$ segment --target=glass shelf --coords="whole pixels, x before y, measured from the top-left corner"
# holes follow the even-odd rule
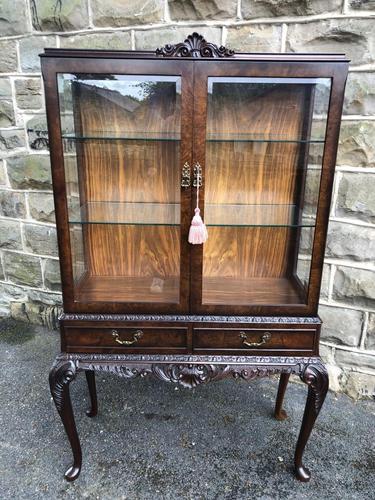
[[[72,133],[62,133],[62,139],[77,141],[94,140],[114,140],[112,141],[121,140],[130,140],[153,141],[180,141],[180,133],[174,132],[144,132],[140,131],[130,132],[122,132],[110,131],[106,132],[100,131],[93,131],[84,135]]]
[[[80,207],[69,207],[70,219],[70,224],[114,224],[137,225],[155,225],[176,226],[180,224],[180,204],[109,202],[89,202]],[[205,222],[207,226],[268,227],[314,227],[316,221],[312,218],[302,218],[301,210],[294,205],[259,205],[207,204],[205,210]]]
[[[180,205],[176,203],[166,204],[168,203],[116,202],[106,202],[88,202],[82,206],[69,207],[69,222],[76,224],[117,224],[140,225],[155,225],[176,226],[180,224]]]
[[[222,132],[218,133],[212,133],[207,134],[206,142],[258,142],[262,143],[265,142],[288,143],[297,143],[301,144],[308,143],[325,143],[324,139],[313,138],[309,139],[295,138],[290,137],[271,134],[250,134],[237,132],[235,133],[227,133]]]

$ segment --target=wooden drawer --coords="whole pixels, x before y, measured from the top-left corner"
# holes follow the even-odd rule
[[[235,351],[239,352],[268,351],[312,351],[314,347],[316,335],[316,329],[277,329],[255,328],[233,328],[229,329],[225,328],[194,328],[193,333],[193,345],[194,351]]]
[[[185,351],[187,346],[188,331],[188,327],[148,327],[136,326],[118,327],[119,326],[110,327],[82,326],[65,326],[63,331],[65,344],[67,352],[80,352],[97,350],[99,352],[133,352],[131,353],[144,352],[155,353],[162,352]]]

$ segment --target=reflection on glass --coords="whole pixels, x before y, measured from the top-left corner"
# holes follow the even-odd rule
[[[310,78],[251,78],[209,77],[208,82],[205,181],[205,222],[210,226],[209,237],[203,248],[203,304],[261,305],[306,304],[315,225],[331,83],[330,79]]]
[[[180,197],[179,180],[181,121],[181,77],[167,76],[80,74],[60,74],[58,78],[60,112],[64,151],[64,158],[76,302],[142,302],[179,303],[180,245]]]

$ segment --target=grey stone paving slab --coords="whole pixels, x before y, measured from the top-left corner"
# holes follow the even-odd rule
[[[109,374],[97,375],[99,414],[94,420],[85,416],[88,399],[84,376],[80,374],[72,386],[72,396],[84,457],[81,475],[75,483],[68,483],[62,478],[71,458],[70,449],[48,390],[47,378],[50,365],[59,348],[58,335],[42,328],[6,320],[0,323],[0,499],[15,499],[186,499],[289,499],[375,499],[375,403],[371,401],[354,402],[345,396],[329,394],[305,454],[305,461],[312,471],[312,481],[307,484],[298,483],[291,474],[294,447],[301,420],[306,393],[305,385],[289,384],[285,407],[290,417],[282,423],[273,419],[272,412],[277,386],[276,380],[263,379],[250,382],[229,380],[198,387],[191,391],[149,379],[126,381]]]

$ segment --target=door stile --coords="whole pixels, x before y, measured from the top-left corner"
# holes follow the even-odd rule
[[[198,162],[202,170],[202,185],[199,190],[199,206],[201,216],[204,222],[205,190],[205,159],[206,137],[207,111],[207,78],[203,70],[204,61],[194,61],[194,106],[193,117],[194,121],[193,144],[193,153],[192,168]],[[203,245],[190,245],[191,261],[191,275],[190,280],[191,286],[190,296],[191,313],[202,312],[202,288],[203,266]],[[193,216],[197,201],[197,188],[192,186],[191,205],[191,219]]]

